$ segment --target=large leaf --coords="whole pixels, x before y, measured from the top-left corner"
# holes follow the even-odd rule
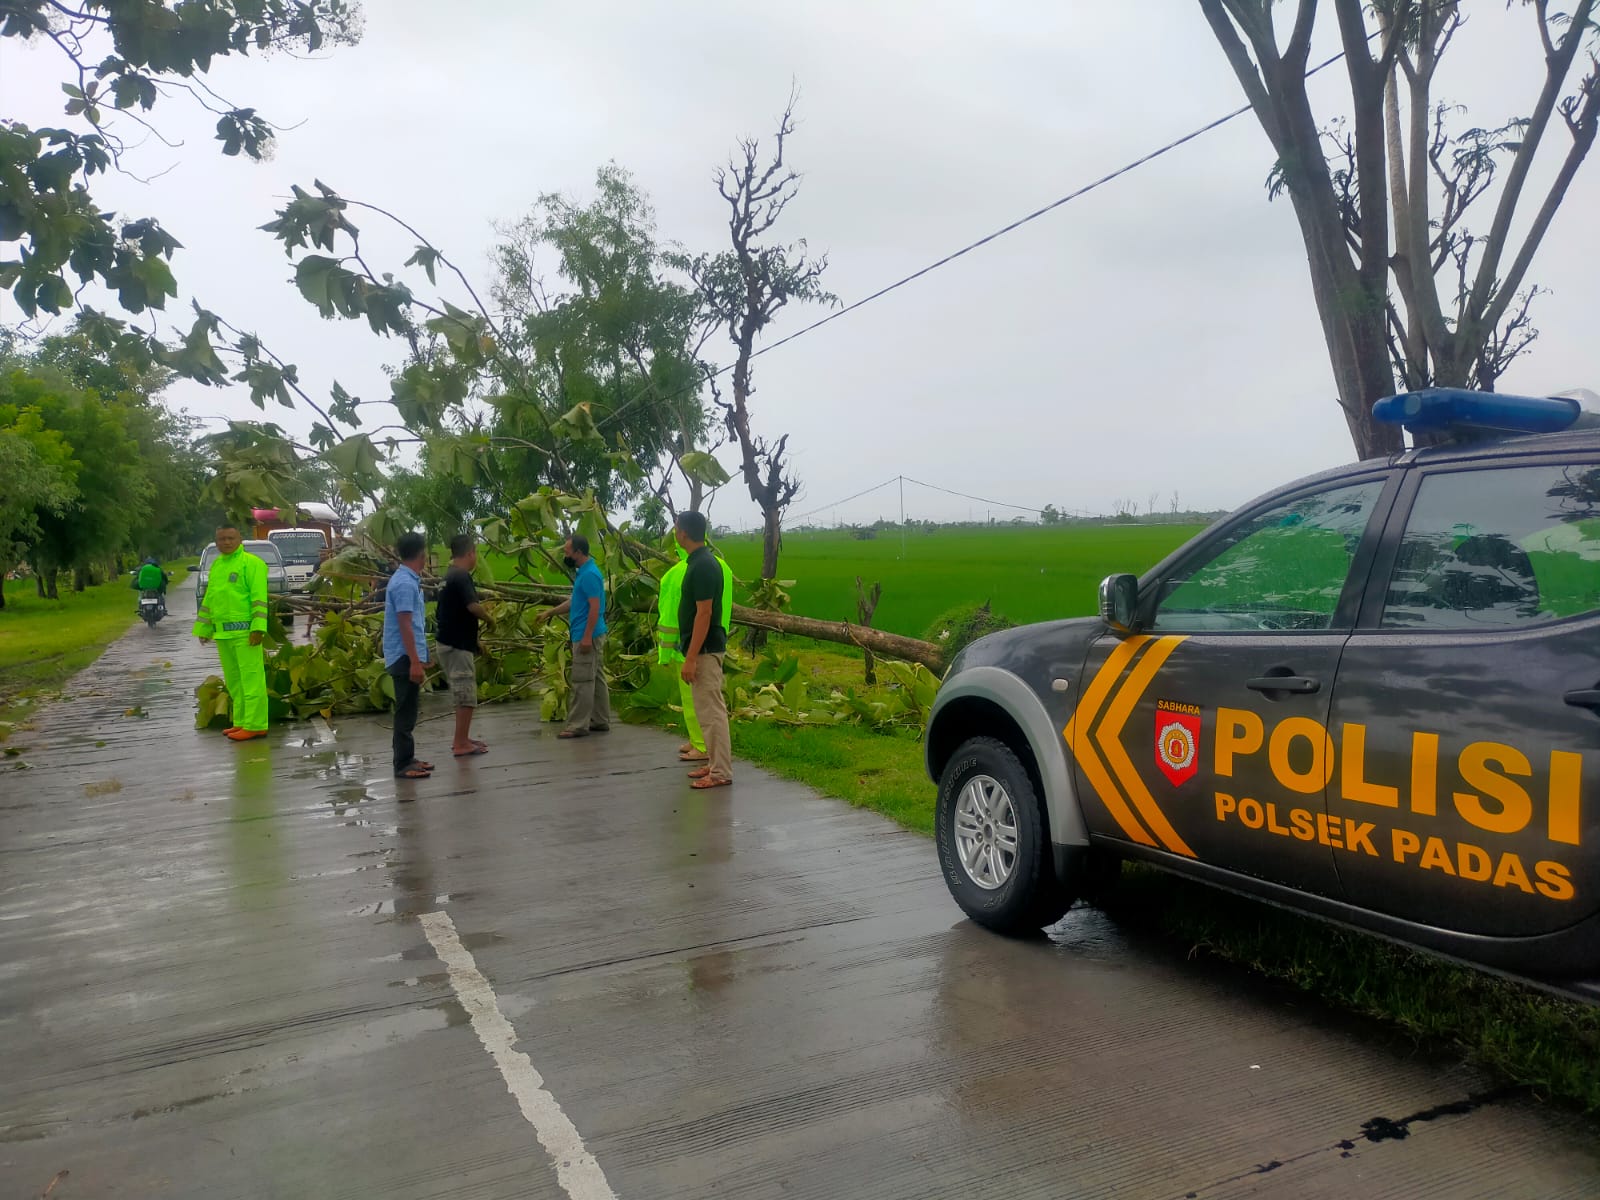
[[[356,434],[329,448],[324,454],[325,460],[344,477],[360,483],[375,483],[382,480],[381,466],[382,456],[367,434]]]
[[[731,477],[714,456],[705,451],[692,451],[681,456],[678,461],[684,472],[692,479],[711,487],[719,487],[730,481]]]

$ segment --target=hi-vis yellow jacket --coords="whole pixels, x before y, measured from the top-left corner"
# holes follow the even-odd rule
[[[684,661],[678,623],[683,581],[686,573],[686,552],[679,546],[677,552],[679,560],[662,578],[659,585],[657,640],[659,662],[664,664]],[[725,631],[731,631],[733,599],[733,578],[731,567],[717,554],[717,560],[722,569],[724,584],[722,602],[721,622]]]
[[[193,632],[198,637],[226,640],[246,637],[253,632],[266,632],[268,611],[267,568],[263,560],[241,548],[232,554],[218,557],[210,567]]]

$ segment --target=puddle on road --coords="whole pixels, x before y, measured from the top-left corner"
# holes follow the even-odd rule
[[[1046,931],[1048,939],[1056,946],[1080,956],[1095,959],[1125,959],[1132,944],[1126,933],[1104,912],[1084,904],[1075,904],[1057,924]]]
[[[332,810],[332,814],[337,817],[342,817],[351,809],[373,799],[365,784],[360,783],[342,784],[329,790],[325,802]]]

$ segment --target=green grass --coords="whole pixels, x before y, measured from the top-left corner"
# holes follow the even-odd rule
[[[137,621],[137,595],[124,576],[77,594],[70,589],[71,575],[64,575],[59,585],[60,600],[39,599],[33,578],[5,581],[5,608],[0,611],[0,717],[7,707],[28,696],[56,689],[77,671],[97,660],[104,649]],[[186,567],[174,562],[165,568],[173,573],[172,587],[184,578]]]
[[[836,620],[857,620],[855,579],[859,575],[867,587],[881,581],[884,592],[873,622],[875,628],[921,638],[935,618],[955,605],[990,603],[993,610],[1020,624],[1094,613],[1101,578],[1115,572],[1141,573],[1203,529],[1198,525],[1106,525],[977,529],[957,528],[907,532],[903,557],[900,534],[881,531],[873,541],[858,541],[844,532],[785,533],[777,576],[793,580],[791,612],[804,616]],[[760,574],[761,546],[759,534],[721,539],[718,544],[739,580],[752,581]]]
[[[846,728],[818,727],[797,728],[770,723],[736,722],[731,728],[734,753],[783,777],[804,783],[827,795],[881,813],[909,829],[931,836],[933,829],[932,789],[923,770],[920,739],[913,731],[902,734],[874,734]]]

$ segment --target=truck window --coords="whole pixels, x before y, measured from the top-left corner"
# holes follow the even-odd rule
[[[1385,481],[1380,478],[1302,496],[1243,519],[1210,546],[1210,555],[1180,566],[1179,572],[1161,582],[1153,628],[1164,631],[1202,632],[1259,629],[1318,630],[1330,628],[1356,551]]]
[[[315,531],[274,532],[269,533],[269,540],[277,547],[286,563],[296,565],[319,565],[326,543],[322,533]]]
[[[1522,625],[1600,611],[1600,465],[1564,464],[1431,474],[1423,479],[1407,523],[1386,596],[1382,625],[1391,628],[1465,630]]]

